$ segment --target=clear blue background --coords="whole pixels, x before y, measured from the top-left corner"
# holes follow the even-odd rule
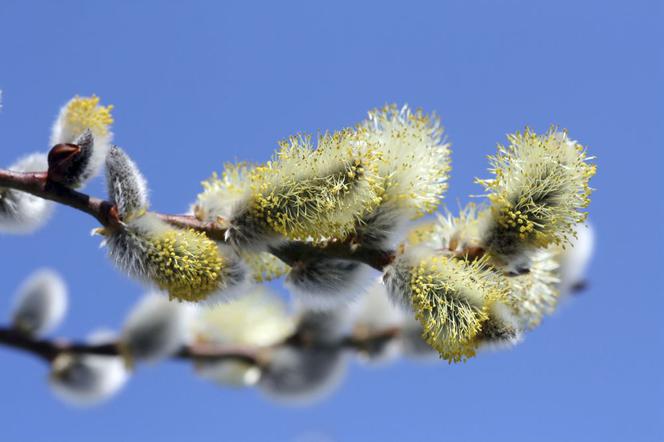
[[[115,140],[132,154],[150,181],[154,208],[166,212],[183,212],[200,189],[199,182],[229,159],[266,160],[280,139],[301,130],[337,129],[362,119],[368,109],[394,101],[440,112],[453,148],[453,173],[447,201],[452,208],[480,190],[471,180],[486,173],[486,158],[507,133],[530,125],[541,131],[554,123],[566,128],[596,155],[599,172],[592,184],[597,189],[590,210],[598,232],[597,252],[590,273],[590,289],[564,307],[513,351],[487,354],[459,366],[404,361],[374,370],[354,363],[345,382],[330,399],[308,408],[281,407],[266,400],[255,391],[222,390],[196,378],[184,363],[141,367],[126,389],[108,405],[80,412],[54,400],[45,383],[46,368],[30,357],[0,348],[0,441],[298,440],[320,437],[328,441],[448,440],[537,441],[650,441],[663,439],[662,364],[661,204],[662,122],[662,18],[659,1],[550,1],[328,2],[129,2],[1,1],[0,6],[0,81],[4,107],[0,114],[0,164],[6,165],[28,151],[48,148],[49,127],[59,107],[73,95],[95,93],[116,106]],[[73,306],[60,335],[79,338],[100,324],[116,327],[143,289],[114,270],[88,232],[96,225],[90,217],[60,206],[50,225],[32,237],[0,237],[0,316],[6,318],[14,289],[35,266],[53,266],[65,275],[71,288]],[[101,196],[104,188],[98,181],[87,190]]]

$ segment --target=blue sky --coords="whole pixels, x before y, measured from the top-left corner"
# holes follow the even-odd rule
[[[266,160],[280,139],[296,132],[341,128],[362,119],[368,109],[395,101],[439,112],[453,146],[453,171],[446,203],[453,208],[481,190],[472,178],[486,175],[486,157],[507,134],[528,125],[542,131],[554,123],[566,128],[599,159],[591,215],[598,232],[598,245],[590,273],[590,287],[512,351],[487,354],[461,365],[405,361],[376,369],[353,364],[346,380],[330,399],[308,408],[276,406],[254,391],[221,390],[193,376],[190,367],[178,362],[140,368],[125,390],[109,404],[92,410],[74,410],[55,401],[44,382],[46,371],[37,360],[0,348],[0,439],[7,441],[205,440],[336,441],[446,440],[539,441],[650,441],[663,439],[662,325],[661,234],[662,197],[654,178],[662,173],[662,64],[661,3],[654,1],[553,1],[327,2],[178,2],[134,1],[95,2],[3,0],[0,4],[0,82],[4,106],[0,114],[0,164],[6,165],[25,152],[47,149],[49,127],[59,107],[72,95],[95,93],[116,106],[115,140],[133,156],[151,183],[153,207],[164,212],[183,212],[199,190],[199,182],[229,159]],[[114,270],[88,233],[95,225],[91,218],[61,206],[48,227],[31,237],[0,237],[0,317],[6,318],[14,289],[34,267],[52,266],[65,275],[71,288],[71,311],[59,334],[79,338],[98,325],[118,327],[142,288]],[[103,196],[103,184],[97,181],[87,191]]]

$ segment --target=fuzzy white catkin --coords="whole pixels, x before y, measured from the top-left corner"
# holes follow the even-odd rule
[[[349,306],[343,306],[336,309],[323,311],[317,310],[312,310],[301,304],[296,302],[295,307],[297,318],[297,333],[307,341],[315,344],[327,346],[335,346],[347,336],[351,334],[353,324],[352,319],[352,313]]]
[[[407,315],[390,301],[385,286],[379,278],[371,286],[363,296],[351,308],[351,313],[354,332],[361,336],[384,332],[391,329],[401,329],[406,321]],[[387,362],[395,359],[401,353],[398,339],[391,339],[368,351],[367,357],[369,362]]]
[[[396,307],[390,300],[385,286],[379,278],[370,287],[364,295],[353,307],[353,319],[356,326],[360,326],[372,332],[376,332],[394,327],[399,327],[404,321],[406,317],[402,309]]]
[[[583,284],[589,264],[592,257],[595,245],[595,231],[591,224],[577,224],[575,228],[577,237],[572,239],[571,244],[559,253],[560,267],[560,291],[562,297],[570,293],[576,285]]]
[[[340,348],[324,347],[298,348],[291,346],[283,346],[274,350],[271,354],[269,362],[264,370],[263,375],[258,385],[259,390],[268,397],[280,403],[292,405],[306,405],[322,399],[332,393],[342,381],[346,372],[347,364],[347,357]]]
[[[340,259],[328,258],[321,258],[293,266],[285,280],[285,284],[303,306],[312,310],[327,311],[346,306],[356,300],[362,293],[371,281],[372,269],[364,264]]]
[[[242,297],[227,303],[197,310],[197,317],[191,326],[193,334],[196,340],[213,344],[237,344],[264,347],[273,345],[289,336],[293,331],[295,326],[293,319],[288,313],[286,304],[279,296],[264,286],[254,286]]]
[[[223,386],[242,387],[255,385],[260,380],[262,373],[260,368],[250,363],[244,361],[230,360],[221,360],[213,362],[205,362],[197,364],[196,368],[196,372],[201,378],[209,380]]]
[[[49,384],[56,397],[69,404],[80,407],[87,407],[96,405],[109,399],[123,387],[129,378],[129,373],[121,357],[113,356],[87,355],[76,355],[63,353],[53,361],[49,378]],[[113,340],[113,333],[104,330],[93,333],[88,340],[91,344],[103,344]]]
[[[220,304],[210,308],[199,308],[196,320],[192,324],[192,333],[195,340],[206,344],[219,345],[235,344],[259,347],[268,347],[282,341],[292,334],[295,326],[293,319],[288,313],[286,306],[281,298],[263,286],[255,286],[245,296],[225,304]],[[196,364],[196,373],[201,377],[221,385],[244,386],[256,384],[261,376],[260,368],[245,361],[221,360],[219,361],[201,361]]]
[[[128,316],[122,331],[120,339],[124,354],[132,361],[140,361],[155,362],[168,357],[177,352],[189,339],[189,333],[194,312],[194,307],[186,304],[168,300],[166,296],[156,293],[148,293],[137,303]]]
[[[329,394],[339,385],[346,371],[347,358],[340,344],[341,340],[350,333],[352,325],[350,312],[347,307],[324,311],[308,310],[301,305],[295,305],[299,312],[296,333],[311,346],[300,347],[286,345],[275,348],[270,354],[269,361],[264,368],[258,387],[264,394],[278,402],[296,405],[306,405],[321,399]]]
[[[62,321],[67,309],[68,301],[66,284],[60,275],[51,269],[41,269],[31,274],[19,289],[16,296],[15,305],[11,317],[13,327],[23,333],[37,337],[43,336],[57,327]]]
[[[395,248],[403,237],[412,223],[410,219],[412,212],[405,210],[393,201],[388,202],[384,202],[371,213],[364,218],[362,223],[357,226],[357,234],[362,240],[363,246],[380,250],[389,250]]]
[[[369,112],[369,118],[360,124],[358,135],[362,143],[379,153],[378,172],[383,179],[384,190],[381,203],[372,213],[367,215],[357,229],[364,245],[379,249],[392,249],[402,237],[410,221],[434,210],[439,204],[447,185],[450,156],[450,145],[444,140],[442,127],[436,114],[426,115],[419,110],[413,111],[406,105],[400,108],[393,104],[380,109],[375,109]]]
[[[499,303],[495,303],[491,308],[489,313],[490,319],[485,323],[481,332],[482,336],[479,340],[478,350],[503,350],[508,349],[522,342],[523,338],[523,330],[516,316],[505,304]]]
[[[149,204],[147,182],[136,165],[123,150],[114,145],[110,150],[106,158],[106,177],[109,199],[116,204],[120,216],[124,218],[141,212],[146,210]]]
[[[81,131],[83,122],[78,119],[74,122],[69,118],[70,106],[77,101],[89,101],[90,99],[83,99],[75,97],[64,105],[60,110],[51,129],[50,146],[63,143],[73,143],[78,145],[81,149],[79,166],[76,171],[75,181],[77,185],[81,185],[98,174],[101,170],[112,143],[113,135],[108,126],[91,120],[92,126]],[[88,119],[95,117],[88,115]],[[97,104],[96,109],[101,109]]]
[[[41,228],[49,219],[53,206],[51,202],[24,192],[0,187],[0,233],[21,234],[29,234]],[[45,172],[48,168],[47,155],[40,153],[34,153],[21,158],[7,169],[18,172]]]

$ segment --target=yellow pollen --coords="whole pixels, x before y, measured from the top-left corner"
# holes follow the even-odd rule
[[[110,125],[114,122],[111,113],[113,105],[103,106],[99,106],[99,98],[94,95],[90,97],[81,97],[77,96],[68,103],[66,111],[66,117],[67,124],[71,126],[72,133],[81,133],[89,128],[95,135],[102,136],[106,135]]]

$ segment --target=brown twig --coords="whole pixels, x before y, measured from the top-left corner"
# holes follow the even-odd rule
[[[0,187],[15,189],[29,193],[38,197],[71,207],[91,215],[103,225],[107,227],[115,227],[118,221],[117,216],[112,215],[114,205],[112,203],[78,192],[67,187],[47,179],[47,172],[16,172],[0,169]]]
[[[61,340],[35,339],[11,328],[0,328],[0,344],[32,354],[47,362],[53,361],[59,354],[64,353],[84,355],[115,356],[123,355],[121,347],[117,342],[101,344],[92,344],[80,342],[72,342]],[[195,344],[197,345],[186,346],[173,356],[174,359],[203,360],[217,360],[230,359],[243,360],[253,364],[258,360],[257,349],[238,345],[218,345],[212,346]]]
[[[118,228],[120,223],[115,207],[112,202],[99,199],[71,189],[58,183],[49,180],[46,172],[16,172],[0,169],[0,187],[10,188],[26,192],[45,199],[80,210],[94,217],[104,226],[111,229]],[[324,257],[330,257],[360,262],[368,265],[380,271],[395,258],[393,253],[364,247],[351,241],[335,241],[323,246],[319,246],[300,241],[292,241],[269,250],[273,255],[290,265],[296,262],[303,262]],[[193,229],[204,233],[213,240],[224,241],[226,230],[217,224],[199,221],[196,217],[189,215],[172,215],[156,213],[161,219],[175,226]]]
[[[33,355],[49,363],[53,361],[58,355],[64,353],[81,355],[122,356],[123,352],[119,342],[114,342],[102,344],[93,344],[61,340],[35,339],[12,328],[0,327],[0,345],[20,350]],[[320,345],[295,334],[281,343],[271,347],[256,347],[228,344],[229,345],[194,344],[185,346],[171,357],[173,359],[199,361],[219,361],[227,359],[238,360],[259,365],[263,362],[262,354],[272,348],[285,345],[303,348],[312,348]],[[397,328],[392,328],[374,333],[364,333],[352,335],[340,340],[336,345],[341,348],[367,352],[397,337],[401,331]],[[326,348],[331,345],[325,344]]]

